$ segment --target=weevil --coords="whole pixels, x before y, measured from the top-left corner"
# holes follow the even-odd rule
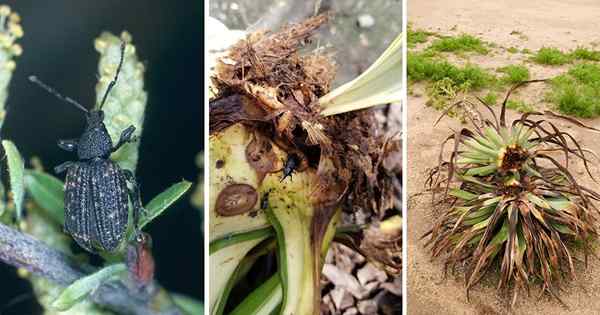
[[[123,63],[125,48],[124,41],[121,45],[120,60],[114,78],[109,84],[97,109],[89,110],[74,100],[61,94],[34,76],[29,76],[29,80],[63,101],[73,105],[84,112],[86,116],[86,127],[79,139],[59,140],[58,147],[66,151],[76,152],[78,160],[65,162],[55,167],[55,173],[59,174],[66,171],[65,190],[65,217],[64,230],[83,248],[93,253],[98,249],[110,252],[115,251],[124,239],[128,221],[128,202],[130,198],[133,209],[132,213],[134,228],[136,235],[140,233],[138,226],[140,213],[144,211],[142,206],[139,186],[131,170],[123,169],[109,158],[111,153],[116,151],[125,144],[137,140],[134,136],[135,127],[132,125],[122,131],[118,143],[114,145],[104,123],[104,113],[102,108],[111,90],[115,86]],[[131,188],[127,187],[127,183],[131,183]]]
[[[282,182],[288,177],[292,178],[293,172],[300,166],[301,160],[299,156],[295,153],[290,153],[287,158],[284,164],[283,172],[283,176],[280,182]]]

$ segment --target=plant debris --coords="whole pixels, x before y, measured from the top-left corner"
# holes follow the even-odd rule
[[[260,31],[250,34],[231,48],[229,54],[218,60],[215,73],[212,78],[215,98],[210,101],[210,131],[211,135],[240,122],[253,130],[254,138],[246,150],[246,157],[261,179],[267,173],[284,171],[284,161],[276,161],[271,154],[271,150],[283,150],[289,155],[299,156],[300,164],[294,172],[301,172],[309,168],[316,170],[317,178],[312,202],[317,210],[312,225],[313,245],[319,247],[323,236],[337,206],[349,204],[343,201],[351,200],[353,204],[347,211],[354,211],[354,207],[361,207],[376,214],[379,219],[386,217],[386,211],[394,208],[397,193],[393,185],[401,173],[401,143],[398,135],[384,136],[379,128],[373,110],[364,110],[326,117],[321,116],[318,99],[329,91],[335,75],[335,65],[331,57],[320,50],[301,52],[301,48],[310,41],[311,35],[328,20],[328,15],[318,15],[298,24],[288,25],[274,33]]]

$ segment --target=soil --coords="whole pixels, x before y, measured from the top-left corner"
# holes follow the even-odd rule
[[[529,63],[527,54],[511,54],[506,51],[507,47],[527,48],[533,51],[543,46],[551,46],[565,50],[581,46],[592,46],[599,37],[596,31],[599,25],[600,6],[592,1],[520,1],[484,2],[472,0],[446,1],[435,0],[431,1],[408,1],[409,21],[415,29],[424,29],[446,35],[468,33],[498,45],[488,55],[469,56],[469,61],[483,67],[493,69],[520,61],[526,63],[531,72],[531,78],[551,77],[564,71],[569,67],[540,66]],[[427,97],[423,94],[424,84],[411,85],[408,100],[408,197],[408,284],[407,310],[411,314],[506,314],[508,298],[496,292],[496,274],[491,273],[487,280],[473,288],[470,293],[470,301],[467,300],[462,274],[450,275],[444,280],[442,260],[431,260],[431,255],[420,238],[437,218],[431,206],[431,195],[424,192],[425,172],[436,164],[440,143],[452,130],[462,126],[457,120],[445,118],[436,127],[432,126],[441,113],[426,105]],[[565,282],[560,296],[566,307],[550,296],[542,294],[536,284],[532,285],[531,296],[522,291],[511,313],[516,314],[600,314],[600,260],[591,257],[587,267],[581,262],[576,265],[577,280]],[[535,84],[521,90],[513,99],[521,99],[539,108],[552,108],[542,100],[549,87],[543,84]],[[600,153],[600,135],[588,132],[560,121],[551,120],[575,136],[583,146]],[[582,184],[600,190],[599,186],[586,177],[581,163],[572,163],[570,168]],[[600,118],[580,121],[592,126],[600,127]],[[592,168],[593,175],[600,177],[599,161]],[[510,111],[509,118],[516,118],[518,113]],[[504,93],[499,93],[500,100]]]

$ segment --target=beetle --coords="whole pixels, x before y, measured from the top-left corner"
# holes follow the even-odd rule
[[[300,166],[301,160],[299,156],[295,153],[290,153],[287,158],[284,164],[283,173],[283,175],[280,181],[281,182],[283,182],[289,176],[291,180],[292,179],[292,175],[295,170]]]
[[[137,141],[134,135],[135,127],[132,125],[122,131],[118,143],[114,146],[104,123],[104,113],[102,108],[111,90],[115,86],[123,63],[125,47],[125,41],[121,45],[121,57],[114,78],[109,84],[98,108],[89,110],[71,98],[65,97],[33,75],[28,79],[63,101],[71,104],[86,113],[86,127],[79,139],[59,140],[58,147],[66,151],[76,152],[78,160],[65,162],[55,167],[55,173],[60,174],[66,171],[65,190],[65,218],[64,229],[81,247],[90,252],[96,252],[96,249],[111,252],[115,251],[124,239],[128,221],[128,200],[131,199],[134,230],[137,236],[140,232],[138,225],[140,213],[145,211],[142,206],[139,186],[131,170],[123,169],[108,157],[126,143]],[[131,183],[131,188],[127,187],[127,183]]]

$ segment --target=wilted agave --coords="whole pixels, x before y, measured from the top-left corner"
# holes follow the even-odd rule
[[[491,114],[491,119],[487,119],[469,102],[460,102],[454,105],[468,105],[472,127],[462,129],[447,137],[441,147],[439,165],[430,172],[427,184],[433,190],[444,190],[443,202],[450,202],[452,206],[443,213],[441,218],[426,235],[434,257],[444,256],[446,269],[464,266],[467,293],[493,266],[500,265],[499,291],[507,292],[513,288],[512,305],[516,302],[518,289],[528,289],[531,282],[540,281],[542,290],[557,298],[561,280],[567,275],[575,276],[573,243],[581,244],[586,260],[590,252],[590,241],[597,237],[594,201],[600,200],[600,195],[589,188],[581,186],[568,168],[569,159],[578,159],[583,162],[589,176],[593,178],[588,168],[592,152],[581,147],[575,138],[551,122],[549,118],[565,120],[589,131],[600,132],[571,118],[558,115],[548,111],[527,113],[507,125],[506,103],[512,91],[526,83],[544,81],[537,80],[524,82],[513,87],[507,94],[498,117],[492,108],[480,100]],[[448,159],[444,159],[446,144],[454,144]]]

